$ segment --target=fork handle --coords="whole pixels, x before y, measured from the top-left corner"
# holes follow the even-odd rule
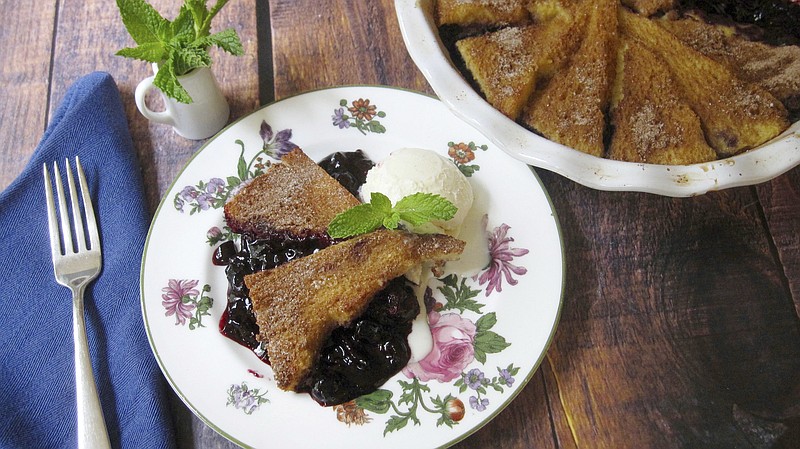
[[[101,448],[110,448],[110,443],[94,379],[85,325],[83,301],[83,288],[79,287],[73,290],[73,332],[77,403],[78,449]]]

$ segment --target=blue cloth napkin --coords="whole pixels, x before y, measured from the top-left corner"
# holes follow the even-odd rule
[[[99,276],[88,288],[85,295],[85,317],[95,377],[112,445],[123,448],[174,448],[174,436],[164,381],[148,343],[140,310],[139,281],[141,257],[149,223],[139,164],[135,154],[117,87],[110,74],[97,72],[83,77],[71,87],[28,164],[20,175],[0,196],[0,278],[2,282],[0,308],[0,448],[59,448],[76,446],[76,412],[70,291],[55,282],[51,259],[42,170],[43,163],[58,160],[63,174],[64,160],[78,155],[86,174],[100,229],[104,265]]]

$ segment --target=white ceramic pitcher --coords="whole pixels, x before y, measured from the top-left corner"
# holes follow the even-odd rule
[[[205,66],[193,70],[187,74],[177,77],[180,83],[192,98],[193,102],[188,104],[179,102],[163,94],[153,83],[155,76],[151,76],[141,81],[135,90],[135,99],[137,107],[142,115],[153,122],[171,125],[178,134],[188,139],[199,140],[213,136],[226,125],[230,113],[229,106],[219,87],[211,70]],[[152,89],[157,89],[164,101],[165,111],[153,111],[147,105],[145,100],[147,93]],[[153,70],[157,73],[157,65],[153,63]]]

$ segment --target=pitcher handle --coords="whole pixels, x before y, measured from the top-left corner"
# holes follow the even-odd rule
[[[153,83],[155,76],[151,76],[141,81],[137,86],[135,92],[135,101],[138,109],[143,116],[149,120],[155,122],[174,126],[175,122],[168,110],[160,111],[152,111],[147,105],[145,99],[148,92],[152,89],[158,90]]]

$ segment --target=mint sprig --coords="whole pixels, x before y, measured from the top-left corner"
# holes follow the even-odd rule
[[[210,10],[206,7],[206,0],[186,0],[173,22],[166,19],[144,0],[116,0],[124,25],[137,46],[118,50],[117,55],[159,64],[159,69],[153,83],[168,96],[184,103],[191,103],[192,99],[176,78],[200,67],[209,67],[212,62],[207,48],[214,46],[236,56],[243,54],[243,46],[235,30],[229,29],[214,34],[210,33],[211,21],[219,11],[229,0],[218,0]]]
[[[372,192],[369,203],[364,203],[353,207],[337,215],[329,224],[328,233],[333,238],[346,238],[374,231],[382,226],[388,229],[396,229],[401,221],[406,222],[412,226],[418,226],[427,222],[436,220],[446,221],[454,217],[458,209],[453,203],[440,195],[427,193],[416,193],[402,198],[393,207],[390,199],[384,194],[377,192]]]

